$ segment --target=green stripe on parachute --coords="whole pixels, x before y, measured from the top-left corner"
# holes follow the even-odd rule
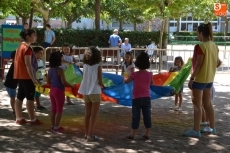
[[[182,68],[178,74],[169,84],[169,86],[170,86],[174,87],[175,93],[178,93],[180,91],[186,80],[190,74],[191,69],[192,65],[192,59],[190,59],[192,58],[188,59],[188,61]]]
[[[82,80],[82,76],[77,75],[77,73],[76,73],[73,65],[69,65],[67,69],[66,69],[64,73],[65,73],[66,81],[70,83],[71,84],[80,84]],[[106,78],[102,78],[104,79],[102,80],[105,87],[109,87],[114,85],[114,82],[113,84],[112,80]]]

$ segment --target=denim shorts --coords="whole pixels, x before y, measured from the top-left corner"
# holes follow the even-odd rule
[[[203,90],[206,88],[212,88],[213,84],[213,82],[209,83],[203,83],[193,82],[192,87],[192,88],[196,89]]]
[[[16,96],[16,89],[14,89],[6,87],[6,90],[10,98],[15,98]]]

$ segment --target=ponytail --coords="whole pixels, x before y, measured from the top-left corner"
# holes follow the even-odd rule
[[[36,31],[32,29],[29,29],[21,31],[19,35],[20,35],[22,39],[26,40],[26,36],[29,35],[30,36],[34,33],[36,33]]]
[[[202,31],[203,37],[209,38],[208,39],[213,41],[213,38],[212,25],[209,21],[207,24],[202,24],[198,26],[198,32],[201,33]]]
[[[207,26],[208,24],[209,34],[210,40],[213,41],[213,36],[212,25],[209,21],[208,23]]]

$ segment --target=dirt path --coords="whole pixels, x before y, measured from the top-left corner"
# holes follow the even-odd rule
[[[187,85],[185,83],[183,111],[182,113],[172,111],[168,108],[173,105],[173,97],[170,97],[159,99],[152,101],[152,118],[153,126],[151,132],[151,142],[144,142],[141,138],[145,129],[142,122],[137,134],[136,141],[128,141],[123,138],[130,133],[131,113],[131,109],[130,108],[110,103],[102,103],[101,106],[96,129],[96,134],[103,139],[99,142],[91,143],[86,143],[83,138],[84,134],[84,103],[76,100],[73,102],[77,105],[71,106],[65,106],[61,125],[66,128],[66,134],[54,134],[49,132],[50,126],[48,111],[50,106],[48,97],[42,97],[42,102],[47,108],[47,110],[37,113],[38,118],[46,123],[45,125],[39,126],[18,126],[14,124],[15,116],[13,115],[9,105],[9,99],[1,82],[0,85],[0,152],[57,152],[90,152],[97,153],[120,152],[118,153],[129,152],[138,153],[144,152],[159,153],[157,152],[168,153],[204,153],[217,152],[224,153],[230,152],[230,103],[229,96],[230,82],[227,82],[223,77],[228,78],[227,75],[218,75],[217,80],[218,83],[215,83],[216,91],[216,95],[214,104],[216,116],[216,121],[217,135],[204,135],[199,139],[182,137],[183,132],[191,128],[193,119],[193,110]],[[27,113],[23,112],[23,117],[28,118]]]

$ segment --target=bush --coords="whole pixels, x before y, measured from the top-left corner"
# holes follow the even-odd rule
[[[56,42],[52,45],[59,47],[63,45],[61,44],[67,43],[72,44],[76,46],[83,47],[92,46],[107,47],[109,46],[108,41],[109,37],[113,32],[110,30],[84,30],[64,29],[51,29],[55,32],[56,38]],[[130,42],[132,46],[138,45],[140,46],[144,46],[150,43],[150,39],[154,41],[157,45],[159,42],[160,34],[159,30],[158,32],[140,32],[129,31],[125,32],[119,32],[119,35],[121,38],[123,42],[125,37],[129,38],[129,42]],[[42,45],[44,37],[44,29],[35,29],[37,32],[37,44],[35,45]],[[163,38],[164,40],[167,38],[167,34],[164,34]]]
[[[179,35],[176,34],[176,32],[173,32],[174,37],[174,41],[198,41],[197,37],[197,33],[195,32],[179,32]],[[219,42],[225,42],[230,40],[230,33],[228,33],[226,38],[222,37],[224,36],[224,33],[219,32],[215,32],[213,33],[214,39],[214,41],[218,43]]]

